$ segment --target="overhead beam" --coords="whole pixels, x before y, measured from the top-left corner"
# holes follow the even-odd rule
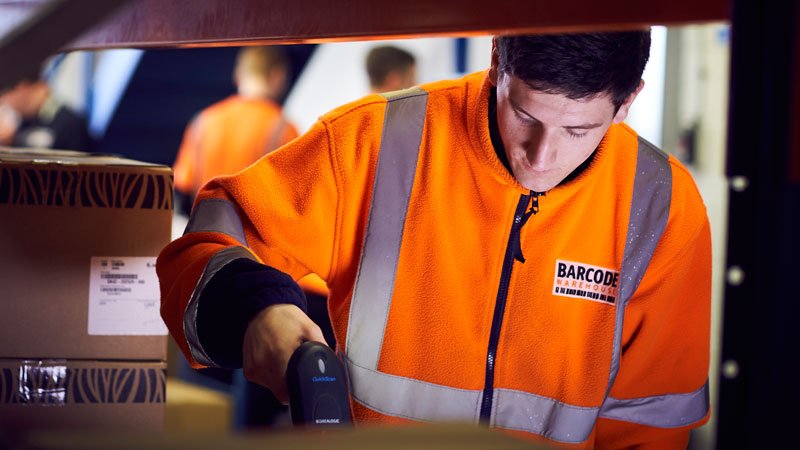
[[[589,0],[491,0],[407,0],[400,2],[365,0],[334,1],[330,0],[240,0],[235,2],[224,0],[132,0],[130,4],[109,20],[85,34],[69,45],[67,49],[134,48],[237,45],[261,43],[321,42],[443,35],[460,36],[509,32],[537,32],[638,27],[651,24],[668,25],[728,20],[729,16],[729,0],[607,0],[600,2]]]

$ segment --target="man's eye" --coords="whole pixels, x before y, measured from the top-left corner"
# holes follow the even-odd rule
[[[575,138],[575,139],[584,137],[585,136],[588,134],[588,131],[585,131],[581,133],[575,133],[575,132],[571,130],[567,130],[568,134],[570,138]]]
[[[531,126],[535,125],[535,121],[534,121],[530,118],[523,115],[516,111],[515,110],[515,114],[514,114],[518,121],[527,126]]]

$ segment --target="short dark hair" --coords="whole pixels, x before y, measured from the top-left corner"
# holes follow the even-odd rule
[[[498,67],[500,71],[518,77],[536,90],[564,95],[572,99],[590,98],[608,92],[616,109],[620,106],[628,96],[636,90],[649,57],[651,39],[649,30],[637,31],[573,34],[548,34],[524,36],[501,36],[496,39],[496,49],[498,53]]]
[[[414,56],[410,53],[398,47],[387,45],[372,48],[368,53],[366,59],[366,69],[372,86],[380,86],[385,82],[386,78],[392,71],[408,69],[415,65],[416,61]]]

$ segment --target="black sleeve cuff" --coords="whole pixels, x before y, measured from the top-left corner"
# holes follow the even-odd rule
[[[228,263],[209,280],[200,296],[197,311],[197,332],[200,343],[211,360],[221,367],[235,369],[242,367],[242,349],[244,334],[251,319],[266,307],[277,304],[294,304],[305,312],[307,308],[305,294],[297,283],[288,275],[276,269],[242,257]]]

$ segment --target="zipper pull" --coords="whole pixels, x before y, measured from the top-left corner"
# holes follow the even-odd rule
[[[545,194],[540,192],[530,191],[530,193],[527,197],[525,209],[528,210],[521,214],[516,215],[514,219],[514,239],[512,240],[514,248],[513,249],[514,259],[524,264],[525,258],[521,246],[521,229],[528,221],[531,215],[535,215],[539,210],[539,196]]]
[[[536,215],[539,211],[539,196],[545,196],[547,193],[543,192],[530,191],[531,200],[529,212],[525,213],[529,215],[532,214]]]

